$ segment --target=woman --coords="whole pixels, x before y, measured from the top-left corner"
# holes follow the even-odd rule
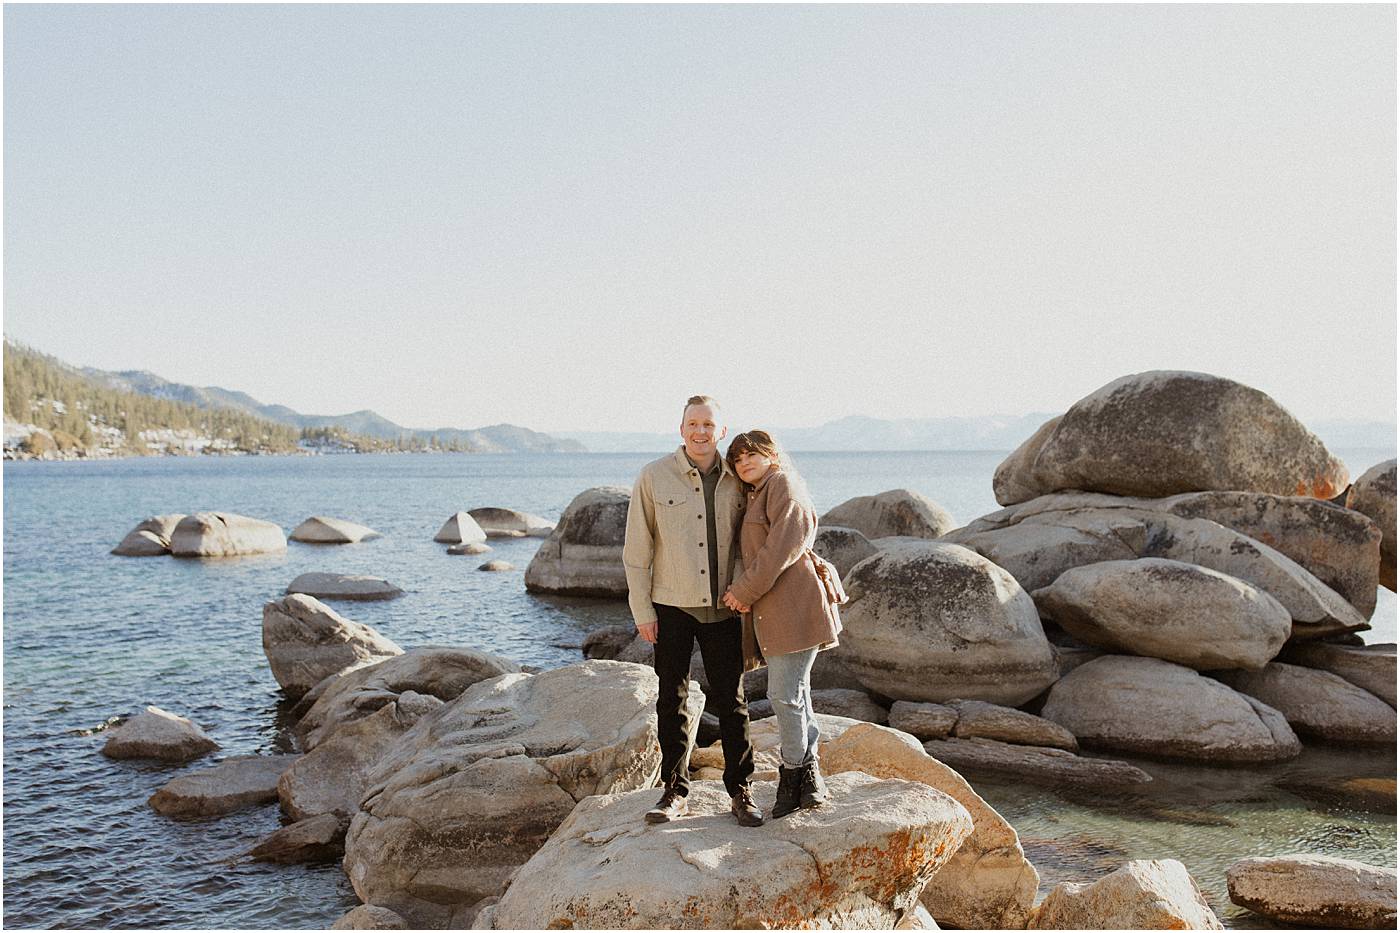
[[[807,490],[770,434],[759,429],[737,435],[725,456],[749,491],[739,539],[744,568],[722,597],[728,607],[743,614],[746,670],[765,662],[769,668],[768,693],[780,729],[782,766],[773,817],[781,817],[801,807],[815,807],[827,800],[827,791],[818,769],[817,752],[819,730],[811,700],[810,673],[818,651],[835,646],[841,626],[836,606],[841,596],[834,569],[811,551],[817,529],[817,515]]]

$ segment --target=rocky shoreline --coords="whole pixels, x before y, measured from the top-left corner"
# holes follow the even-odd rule
[[[850,595],[841,647],[822,654],[812,677],[823,726],[822,764],[837,791],[831,806],[742,831],[731,825],[712,783],[724,761],[705,703],[703,669],[693,664],[695,817],[658,831],[636,818],[656,796],[655,685],[646,646],[626,627],[590,632],[580,662],[542,673],[470,647],[401,646],[301,592],[273,599],[263,608],[263,651],[288,700],[297,754],[256,762],[236,758],[157,790],[150,805],[172,815],[278,802],[291,823],[254,847],[248,857],[284,861],[338,857],[363,904],[336,925],[342,928],[716,927],[822,925],[850,928],[1221,928],[1220,919],[1179,860],[1131,859],[1089,884],[1060,884],[1038,901],[1039,875],[1015,831],[959,774],[996,773],[1050,786],[1098,789],[1150,784],[1151,775],[1113,753],[1243,769],[1298,756],[1306,741],[1395,748],[1395,646],[1360,646],[1379,583],[1394,586],[1395,463],[1377,465],[1354,484],[1317,439],[1262,394],[1214,376],[1152,373],[1117,380],[1045,425],[998,469],[996,488],[1005,508],[957,529],[936,502],[902,489],[849,501],[824,515],[817,549],[838,566]],[[453,513],[436,539],[457,548],[499,534],[546,535],[524,577],[531,592],[615,598],[626,593],[619,560],[628,490],[604,487],[580,493],[552,530],[530,517]],[[1229,894],[1234,903],[1279,922],[1355,926],[1395,922],[1395,868],[1281,852],[1230,867]],[[128,545],[148,552],[215,558],[287,546],[253,518],[208,513],[154,517],[133,530]],[[187,760],[218,748],[192,723],[154,708],[109,732],[108,753]],[[748,676],[761,803],[772,794],[777,729],[762,715],[766,680]],[[1275,430],[1243,432],[1230,419]]]

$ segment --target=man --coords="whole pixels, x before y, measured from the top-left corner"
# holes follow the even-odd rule
[[[732,801],[732,811],[742,826],[759,826],[764,821],[748,786],[754,770],[748,714],[742,687],[743,660],[741,619],[720,601],[731,580],[744,499],[742,484],[716,448],[727,432],[715,399],[700,394],[686,401],[680,431],[683,443],[674,453],[645,465],[634,486],[629,506],[623,557],[629,589],[629,604],[640,636],[654,645],[655,668],[659,682],[657,706],[662,781],[665,789],[658,805],[646,814],[647,822],[664,823],[686,814],[691,725],[686,704],[692,646],[698,641],[710,689],[709,704],[719,719],[725,761],[724,783]]]

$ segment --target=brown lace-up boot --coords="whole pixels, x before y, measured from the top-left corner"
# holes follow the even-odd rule
[[[731,797],[732,803],[731,809],[739,824],[746,827],[755,827],[763,825],[764,821],[762,812],[757,807],[754,802],[750,786],[745,784]]]
[[[688,811],[688,804],[685,796],[680,794],[674,784],[667,786],[657,805],[645,813],[644,819],[648,823],[657,824],[669,822],[685,816]]]

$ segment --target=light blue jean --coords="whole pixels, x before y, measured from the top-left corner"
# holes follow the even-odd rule
[[[800,651],[767,657],[768,674],[768,697],[772,705],[778,725],[781,743],[781,759],[786,768],[800,768],[817,762],[817,749],[820,733],[811,697],[810,674],[818,649],[813,647]]]

